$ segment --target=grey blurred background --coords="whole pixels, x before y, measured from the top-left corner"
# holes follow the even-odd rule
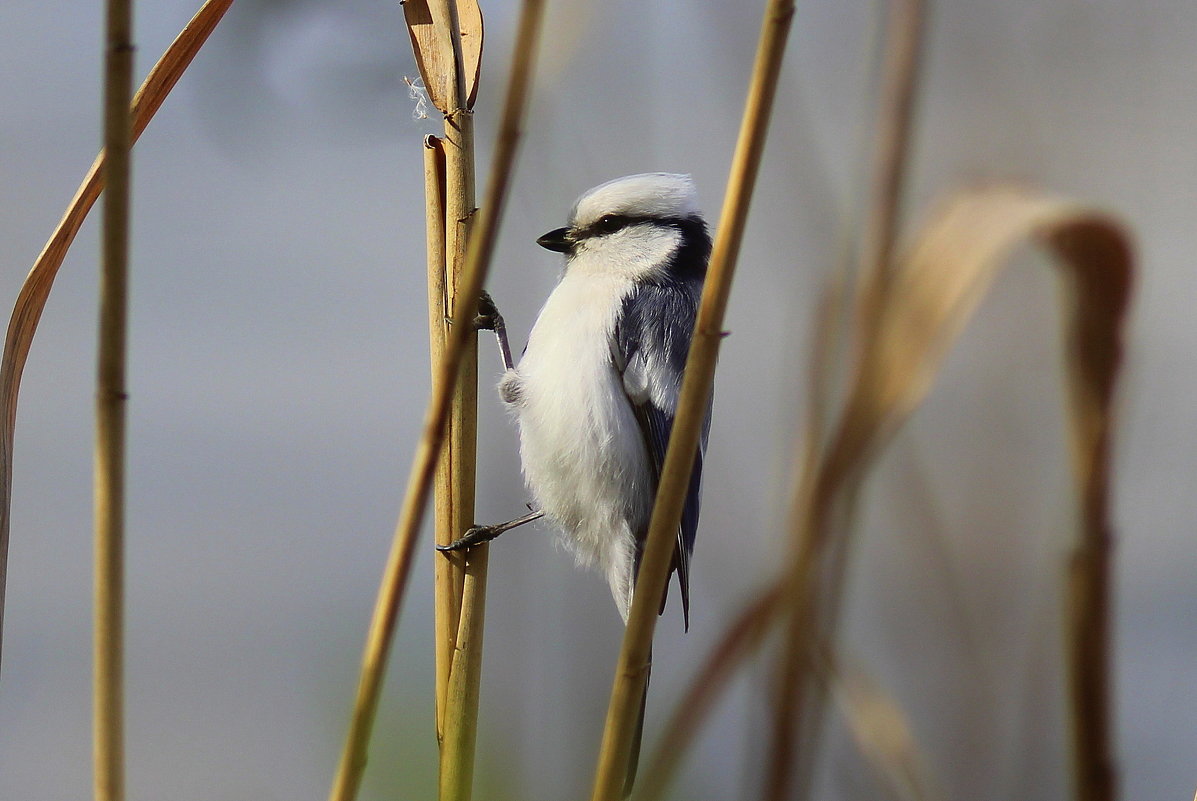
[[[130,799],[312,799],[326,796],[349,712],[361,646],[428,390],[420,139],[440,124],[414,119],[403,76],[416,76],[398,3],[239,0],[135,149],[128,526],[128,783]],[[933,3],[908,209],[913,221],[951,187],[994,179],[1024,180],[1116,210],[1135,228],[1142,255],[1118,448],[1117,744],[1125,799],[1189,799],[1197,785],[1197,559],[1193,554],[1197,324],[1193,319],[1197,140],[1197,7],[1186,1],[1061,0],[994,2]],[[932,777],[947,798],[1053,800],[1067,794],[1058,587],[1071,526],[1061,413],[1056,285],[1042,258],[1021,252],[953,354],[933,396],[887,453],[866,493],[844,634],[844,653],[906,708]],[[790,453],[800,433],[806,351],[815,299],[841,252],[865,178],[879,10],[872,3],[800,4],[722,349],[688,635],[673,604],[659,626],[648,742],[723,625],[776,567]],[[540,74],[490,285],[519,347],[557,273],[557,258],[533,245],[586,187],[632,171],[690,171],[716,220],[759,25],[759,6],[577,1],[550,4]],[[30,358],[18,416],[9,589],[0,696],[0,799],[85,798],[90,788],[91,443],[98,216],[85,225],[57,281]],[[476,798],[582,798],[590,782],[621,626],[602,580],[576,571],[543,530],[509,534],[492,549]],[[0,298],[11,300],[98,148],[102,5],[5,0],[0,6]],[[404,610],[362,798],[424,799],[434,785],[430,553],[424,552]],[[702,801],[750,797],[764,739],[768,667],[762,662],[739,682],[690,759],[675,797]],[[478,520],[506,519],[524,508],[512,427],[485,386],[481,403]],[[487,47],[477,110],[480,173],[484,175],[513,34],[514,3],[486,3]],[[819,771],[819,798],[881,798],[882,787],[836,725]],[[142,76],[199,4],[166,0],[137,9],[138,73]],[[484,340],[482,383],[493,384],[499,357]]]

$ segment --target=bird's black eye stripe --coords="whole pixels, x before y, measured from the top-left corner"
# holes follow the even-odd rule
[[[644,218],[633,217],[626,215],[604,215],[586,229],[586,235],[604,235],[613,233],[638,222],[643,222]]]
[[[582,239],[593,236],[599,236],[611,234],[628,227],[640,224],[648,224],[679,228],[683,228],[688,221],[682,218],[668,218],[632,215],[610,214],[602,217],[585,228],[577,232],[576,237]]]

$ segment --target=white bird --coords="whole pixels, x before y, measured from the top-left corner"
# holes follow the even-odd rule
[[[580,564],[597,567],[605,576],[620,613],[626,624],[657,486],[673,421],[711,246],[710,234],[698,208],[693,181],[686,175],[651,173],[619,178],[587,191],[575,202],[567,225],[537,239],[542,247],[565,254],[564,273],[539,314],[518,367],[511,365],[502,319],[487,295],[480,307],[479,327],[494,328],[504,349],[506,368],[498,392],[518,421],[523,473],[538,510],[508,523],[476,527],[443,550],[466,547],[543,516],[554,524]],[[709,407],[677,535],[673,564],[678,577],[686,626],[689,614],[689,564],[698,524],[701,476],[709,422]]]

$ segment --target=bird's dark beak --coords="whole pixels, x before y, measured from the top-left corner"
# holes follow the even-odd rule
[[[536,240],[539,245],[549,250],[564,253],[569,251],[572,247],[572,243],[569,238],[569,228],[558,228],[543,235]]]

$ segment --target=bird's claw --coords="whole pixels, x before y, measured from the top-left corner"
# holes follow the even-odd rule
[[[482,290],[479,295],[478,310],[473,322],[476,329],[495,331],[502,323],[502,318],[492,298],[486,290]]]
[[[485,289],[480,292],[477,312],[472,322],[476,330],[484,330],[495,331],[503,325],[503,319],[490,295]],[[446,325],[451,326],[455,323],[452,315],[445,315],[443,319]]]
[[[455,552],[488,542],[498,537],[504,531],[499,526],[474,526],[467,530],[462,537],[447,544],[435,546],[437,550],[443,553]]]

